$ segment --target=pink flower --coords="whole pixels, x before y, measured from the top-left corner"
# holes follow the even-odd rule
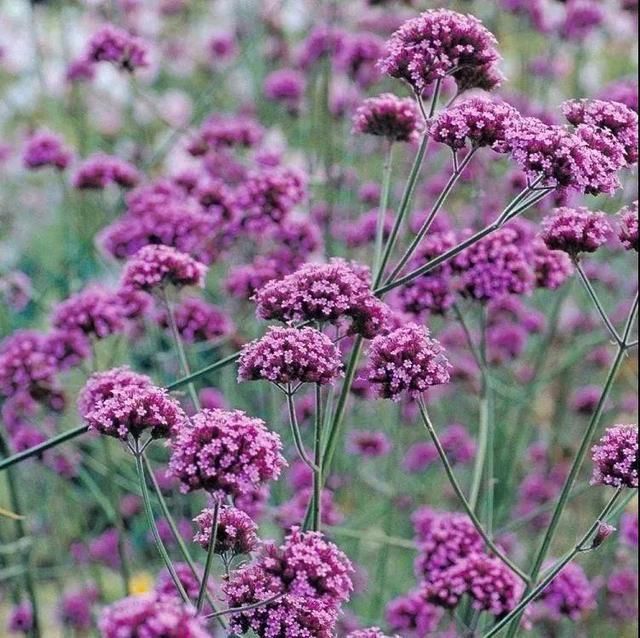
[[[417,139],[419,130],[419,115],[415,100],[408,98],[399,98],[392,94],[386,93],[376,97],[368,98],[358,108],[353,119],[353,130],[357,133],[384,137],[392,142],[410,142]]]

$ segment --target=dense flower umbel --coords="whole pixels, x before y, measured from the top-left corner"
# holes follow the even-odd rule
[[[186,416],[176,401],[170,397],[166,390],[152,386],[142,387],[131,385],[124,387],[113,387],[110,398],[96,404],[84,417],[89,427],[103,434],[125,440],[130,435],[137,439],[145,431],[149,430],[152,438],[165,438],[179,431],[186,424]]]
[[[594,468],[591,483],[619,487],[638,488],[638,430],[637,425],[616,425],[608,429],[603,437],[592,449],[592,457]]]
[[[190,297],[181,301],[174,309],[175,322],[182,339],[187,342],[193,343],[217,339],[229,334],[232,328],[231,320],[220,308],[197,297]],[[168,327],[168,318],[166,312],[161,312],[160,321],[163,326]]]
[[[231,608],[245,606],[282,594],[285,596],[269,604],[231,616],[231,629],[239,633],[245,633],[251,627],[259,636],[315,638],[328,638],[333,636],[333,630],[341,605],[348,600],[352,589],[351,574],[353,569],[347,557],[333,544],[325,540],[320,532],[301,532],[298,528],[294,528],[280,547],[270,544],[264,546],[262,553],[254,565],[235,571],[223,588]]]
[[[28,140],[25,147],[23,155],[23,162],[26,167],[30,169],[37,169],[49,166],[63,171],[68,165],[71,160],[71,152],[65,148],[61,137],[48,131],[40,131],[33,134]]]
[[[531,263],[534,271],[536,286],[540,288],[556,289],[566,282],[573,273],[574,269],[571,259],[565,252],[557,250],[552,250],[548,249],[544,241],[540,238],[536,238],[533,243],[531,253]]]
[[[150,593],[125,598],[105,608],[101,615],[98,625],[102,638],[123,638],[127,637],[162,638],[211,638],[211,635],[197,617],[194,609],[183,604],[176,596],[160,596]]]
[[[373,296],[369,286],[368,271],[359,265],[336,258],[325,264],[306,263],[295,272],[277,281],[272,281],[268,283],[255,294],[258,317],[268,320],[274,319],[285,322],[302,321],[311,321],[337,323],[343,318],[352,318],[351,331],[369,338],[386,329],[388,308]]]
[[[408,142],[413,141],[418,137],[419,121],[418,109],[414,100],[409,98],[399,98],[391,93],[386,93],[375,97],[366,99],[358,108],[353,119],[353,130],[358,133],[384,137],[393,142]]]
[[[103,154],[96,154],[84,160],[74,173],[73,180],[74,187],[78,189],[103,189],[112,183],[125,188],[132,188],[140,181],[140,175],[135,166],[119,158]]]
[[[88,336],[100,339],[122,332],[125,326],[124,311],[119,298],[116,293],[99,286],[90,286],[81,292],[74,295],[57,305],[53,312],[52,322],[54,326],[60,329],[71,331],[77,330]]]
[[[405,391],[412,397],[418,397],[431,386],[448,383],[450,376],[449,371],[451,367],[445,355],[444,349],[438,341],[429,337],[429,332],[425,327],[414,324],[409,324],[387,334],[376,337],[371,343],[368,362],[365,372],[365,377],[375,388],[380,397],[398,400]]]
[[[570,563],[557,575],[542,593],[540,598],[553,617],[567,616],[572,620],[576,621],[587,612],[595,607],[595,591],[581,567],[575,563]]]
[[[89,42],[86,57],[89,61],[98,62],[110,62],[127,71],[133,71],[137,68],[148,66],[148,48],[146,43],[141,39],[120,28],[110,24],[106,24],[97,31],[91,38]]]
[[[94,373],[88,380],[80,392],[78,400],[78,408],[80,415],[84,418],[93,410],[106,401],[114,396],[114,391],[131,387],[141,389],[153,387],[153,381],[147,376],[134,372],[127,367],[119,367],[103,372]]]
[[[425,599],[421,591],[412,591],[389,602],[386,609],[386,620],[392,630],[401,631],[404,637],[413,636],[419,637],[431,635],[435,630],[442,616],[442,610],[428,603]]]
[[[379,62],[380,70],[394,77],[404,79],[420,94],[432,83],[451,74],[459,83],[460,88],[484,87],[495,84],[496,72],[494,68],[500,58],[496,48],[498,42],[477,18],[445,9],[439,9],[426,12],[406,22],[395,32],[387,43],[387,54]]]
[[[500,560],[481,553],[472,553],[436,575],[425,587],[425,596],[434,604],[450,609],[455,608],[466,593],[471,599],[473,609],[486,611],[495,616],[502,616],[509,612],[517,603],[521,590],[521,584],[513,573]]]
[[[565,102],[562,106],[563,113],[568,121],[574,125],[584,124],[609,131],[622,146],[624,150],[625,160],[630,166],[638,161],[638,114],[627,106],[617,102],[598,100],[584,100],[572,100]]]
[[[47,347],[47,341],[44,334],[30,330],[19,330],[0,342],[0,395],[10,397],[20,391],[25,390],[35,398],[46,395],[53,389],[56,370],[56,360]]]
[[[147,245],[142,248],[127,262],[122,279],[123,286],[148,291],[170,284],[177,286],[203,286],[206,272],[206,266],[187,255],[169,246],[159,245]]]
[[[460,275],[460,283],[463,293],[477,300],[486,301],[499,298],[511,294],[526,294],[532,290],[534,279],[532,270],[525,251],[519,244],[519,235],[515,228],[505,227],[480,240],[458,255],[453,261],[453,267]]]
[[[236,496],[250,493],[267,481],[277,479],[286,462],[280,454],[281,444],[279,436],[268,430],[262,420],[249,417],[242,411],[210,410],[206,409],[193,416],[190,423],[179,429],[172,443],[172,453],[169,465],[169,472],[180,480],[183,493],[201,489],[220,495]]]
[[[505,141],[507,133],[520,116],[517,110],[505,102],[497,102],[486,98],[472,97],[455,104],[437,117],[430,127],[430,135],[436,141],[450,146],[453,151],[457,151],[469,145],[473,148],[480,147],[490,147],[496,152],[506,153],[509,149]]]
[[[583,207],[576,208],[560,207],[542,220],[542,231],[541,236],[550,250],[560,250],[574,257],[583,252],[594,252],[608,240],[612,233],[611,226],[604,213],[589,210]]]
[[[639,249],[638,234],[638,203],[637,201],[620,210],[618,214],[618,237],[626,250],[635,250],[637,253]]]
[[[265,79],[263,88],[266,99],[276,102],[280,102],[294,112],[298,109],[300,102],[304,95],[305,85],[305,76],[301,72],[294,69],[279,69],[269,74]]]
[[[246,381],[262,379],[283,385],[299,382],[325,384],[332,383],[339,375],[342,369],[340,353],[329,337],[314,328],[307,327],[299,329],[291,328],[271,327],[263,337],[246,345],[240,356],[238,377],[240,381]]]
[[[234,555],[251,553],[258,547],[259,541],[257,534],[258,526],[245,512],[233,507],[222,507],[219,512],[218,525],[214,553],[224,555]],[[204,509],[194,520],[199,529],[194,536],[193,540],[207,550],[211,540],[213,521],[213,509]]]

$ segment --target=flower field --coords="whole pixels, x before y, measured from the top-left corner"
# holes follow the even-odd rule
[[[0,635],[40,638],[508,638],[630,637],[637,634],[638,556],[637,322],[638,318],[638,164],[637,3],[632,0],[0,0]]]

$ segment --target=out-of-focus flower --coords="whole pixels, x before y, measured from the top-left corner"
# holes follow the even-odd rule
[[[140,38],[120,28],[110,24],[105,24],[91,37],[87,48],[86,59],[95,62],[110,62],[127,71],[132,72],[136,69],[146,67],[149,63],[148,59],[149,51],[147,43]]]
[[[25,166],[30,169],[34,170],[46,167],[52,167],[60,171],[66,169],[72,158],[72,154],[65,146],[61,137],[48,131],[40,131],[33,134],[27,141],[23,154],[23,161]]]
[[[119,158],[104,154],[95,154],[83,161],[73,175],[73,184],[75,188],[82,190],[100,190],[105,188],[110,184],[115,184],[124,188],[132,188],[140,181],[140,175],[135,166]]]
[[[621,209],[618,214],[618,237],[626,250],[635,250],[637,253],[639,249],[638,234],[638,203],[637,201]]]
[[[595,607],[595,591],[581,567],[575,563],[569,563],[551,582],[541,594],[540,599],[553,618],[566,616],[575,621],[579,620],[582,616]]]

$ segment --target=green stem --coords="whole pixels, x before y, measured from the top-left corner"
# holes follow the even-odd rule
[[[465,511],[471,520],[475,528],[484,541],[487,546],[495,555],[500,560],[526,583],[531,579],[498,548],[482,525],[470,502],[466,498],[453,470],[446,453],[441,443],[429,416],[423,399],[419,397],[418,402],[419,409],[425,427],[429,433],[441,460],[450,483],[462,504]]]
[[[321,527],[322,515],[322,483],[323,479],[322,448],[322,408],[321,385],[315,384],[315,416],[314,439],[314,463],[316,467],[313,477],[313,501],[311,521],[311,527],[313,531],[319,531]]]
[[[218,531],[219,523],[220,502],[218,498],[215,498],[213,508],[213,517],[209,543],[204,571],[197,599],[196,608],[198,615],[202,610],[207,590],[207,584],[213,560]]]
[[[182,378],[177,380],[166,386],[166,389],[170,391],[184,386],[206,375],[226,367],[234,363],[239,359],[241,352],[238,351],[205,367]]]
[[[526,607],[540,595],[554,579],[564,567],[574,559],[581,552],[590,551],[585,546],[596,532],[600,524],[606,520],[619,497],[621,493],[621,488],[618,488],[601,513],[589,529],[570,551],[561,559],[548,569],[540,583],[523,597],[516,607],[512,610],[489,631],[482,638],[490,638],[498,633],[511,622],[518,623],[521,616]]]
[[[295,409],[294,397],[290,384],[289,385],[285,394],[287,402],[288,411],[290,424],[292,432],[295,447],[302,461],[315,473],[317,470],[317,466],[309,458],[306,452],[303,439],[300,430]]]
[[[186,593],[169,555],[159,534],[155,520],[147,487],[142,456],[139,446],[139,442],[136,439],[135,446],[135,458],[136,468],[142,493],[144,506],[150,528],[152,532],[156,546],[183,602],[189,603],[189,599]]]
[[[393,141],[389,139],[385,156],[383,168],[382,188],[378,212],[375,243],[374,262],[372,272],[377,274],[380,270],[384,238],[385,223],[389,204],[392,167]]]

